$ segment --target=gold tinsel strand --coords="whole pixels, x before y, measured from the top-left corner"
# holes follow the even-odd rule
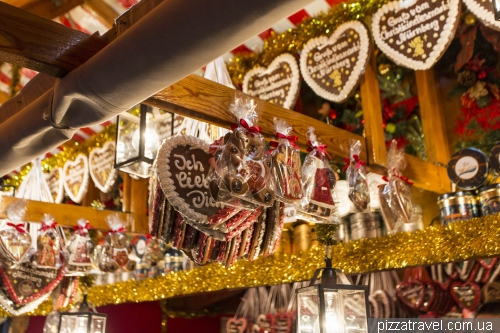
[[[327,246],[337,245],[339,243],[338,238],[338,228],[339,228],[338,224],[317,224],[314,228],[314,232],[316,233],[316,239],[319,243],[324,245]]]
[[[11,69],[11,73],[10,92],[10,97],[12,97],[16,96],[19,91],[19,85],[21,77],[21,67],[16,65],[12,65]]]
[[[244,76],[251,68],[258,65],[267,67],[277,56],[286,52],[293,54],[297,54],[309,39],[323,35],[330,36],[339,25],[352,20],[356,20],[368,23],[367,18],[383,5],[390,1],[386,0],[352,0],[348,2],[340,4],[332,8],[327,13],[321,13],[317,16],[313,18],[307,18],[300,23],[296,28],[288,30],[280,34],[273,32],[269,38],[265,40],[262,52],[256,53],[244,53],[236,55],[226,64],[234,84],[242,84]]]
[[[71,140],[62,145],[62,152],[47,158],[42,161],[42,166],[45,171],[50,171],[55,167],[62,167],[66,161],[75,159],[78,154],[82,153],[88,156],[91,150],[102,146],[107,141],[114,141],[116,137],[116,124],[110,124],[104,128],[101,132],[93,135],[87,140],[81,143]],[[31,168],[31,163],[22,166],[19,174],[5,180],[5,185],[11,185],[15,187],[18,187]]]

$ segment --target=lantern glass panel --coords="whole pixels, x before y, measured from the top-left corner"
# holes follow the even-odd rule
[[[126,111],[127,115],[118,117],[117,131],[116,164],[120,164],[132,160],[139,158],[139,137],[136,133],[140,130],[140,104]],[[134,137],[136,142],[134,142]]]
[[[106,317],[102,317],[98,315],[94,315],[92,316],[91,327],[91,331],[89,332],[96,333],[105,333],[106,321]]]
[[[297,295],[297,333],[319,333],[319,306],[320,300],[317,286],[311,286],[298,290]]]
[[[351,333],[362,333],[367,332],[367,320],[365,290],[345,289],[337,289],[325,287],[324,291],[325,313],[326,329],[324,333],[338,333],[342,332]]]
[[[499,21],[500,19],[500,0],[493,0],[493,1],[494,8],[495,20]]]

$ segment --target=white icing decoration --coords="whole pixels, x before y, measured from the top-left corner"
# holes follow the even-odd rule
[[[80,203],[87,190],[89,178],[88,157],[82,154],[79,154],[74,161],[68,161],[65,163],[63,168],[64,188],[66,192],[70,199],[76,203]],[[76,195],[73,192],[70,186],[76,181],[80,181],[80,186]],[[74,168],[83,163],[83,167],[78,169]],[[68,170],[71,172],[69,176],[67,174]]]
[[[16,310],[14,307],[14,302],[7,298],[6,294],[2,291],[0,291],[0,306],[6,311],[14,316],[19,316],[29,312],[33,311],[41,305],[45,301],[50,297],[52,290],[58,285],[55,284],[54,288],[39,298],[33,301],[28,303],[21,308]]]
[[[365,69],[368,59],[370,45],[370,41],[367,29],[361,22],[355,21],[350,21],[339,26],[330,37],[322,36],[308,40],[301,53],[300,64],[300,69],[306,83],[311,87],[316,94],[328,100],[339,103],[345,101],[353,91]],[[349,78],[342,88],[337,94],[326,90],[313,79],[308,69],[307,61],[309,52],[315,52],[316,47],[320,49],[328,45],[335,44],[340,37],[349,29],[355,30],[359,36],[359,56],[355,64],[351,64],[349,57],[353,52],[353,49],[347,49],[343,51],[344,57],[339,57],[341,61],[332,62],[330,66],[340,65],[343,62],[343,67],[352,68]],[[333,55],[339,55],[338,52]],[[339,49],[343,48],[339,45]]]
[[[54,201],[54,203],[61,203],[62,202],[64,198],[64,194],[63,173],[61,168],[55,167],[57,168],[53,168],[51,172],[47,174],[45,174],[45,177]],[[54,177],[56,176],[54,175],[58,173],[59,175],[58,179]],[[52,182],[51,179],[56,179]]]
[[[110,191],[115,182],[117,175],[116,169],[114,167],[114,152],[109,158],[105,159],[101,157],[96,161],[94,156],[98,154],[103,153],[108,150],[115,151],[115,142],[111,141],[107,141],[101,148],[95,148],[90,152],[89,157],[89,163],[90,175],[94,182],[97,188],[104,193],[106,193]],[[97,175],[103,168],[110,168],[109,174],[104,184],[101,183],[101,181]]]
[[[415,70],[425,70],[430,68],[434,65],[444,52],[446,48],[453,38],[457,25],[457,21],[459,17],[460,7],[460,0],[445,0],[441,2],[444,7],[447,3],[449,8],[446,18],[446,22],[442,29],[439,33],[439,37],[435,45],[432,46],[432,50],[424,61],[418,61],[407,57],[402,53],[392,48],[382,40],[380,21],[390,13],[396,12],[403,8],[407,8],[419,4],[426,4],[425,0],[408,0],[404,1],[394,1],[384,5],[372,16],[372,30],[374,39],[378,47],[390,58],[399,65],[408,68]],[[422,24],[427,21],[419,21],[418,25]],[[399,38],[399,34],[395,34],[396,38]],[[397,24],[401,22],[391,22]],[[436,16],[436,20],[440,18]]]
[[[482,22],[487,26],[493,29],[500,31],[500,21],[495,20],[494,12],[488,10],[484,7],[479,4],[477,0],[463,0],[463,1],[470,11]],[[491,2],[493,0],[485,0]]]
[[[296,59],[294,56],[288,53],[284,53],[274,59],[269,66],[265,68],[258,66],[253,68],[247,72],[244,78],[243,87],[243,92],[248,94],[252,93],[248,91],[248,86],[250,78],[263,73],[271,72],[277,68],[281,62],[286,62],[290,66],[292,74],[292,78],[290,84],[290,88],[286,97],[283,107],[287,109],[291,109],[294,105],[296,101],[298,95],[298,91],[300,86],[300,74]],[[261,99],[267,100],[267,99],[257,96]]]

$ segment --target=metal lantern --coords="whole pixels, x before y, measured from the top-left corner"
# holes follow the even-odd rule
[[[82,303],[77,307],[75,312],[64,312],[60,314],[59,320],[58,333],[106,333],[106,325],[107,315],[98,313],[92,305],[87,302],[87,297],[85,294]]]
[[[326,259],[326,267],[316,271],[314,276],[309,286],[296,290],[297,312],[297,333],[361,333],[368,332],[368,287],[364,286],[350,285],[348,280],[340,270],[336,270],[331,267],[331,259]],[[316,281],[320,272],[322,272],[320,283],[316,284]],[[337,279],[340,279],[342,284],[338,284]]]
[[[170,137],[173,133],[173,114],[159,109],[140,104],[123,113],[118,116],[117,125],[116,145],[115,156],[115,168],[135,176],[145,178],[149,177],[150,169],[156,156],[157,150],[160,143],[163,139]]]

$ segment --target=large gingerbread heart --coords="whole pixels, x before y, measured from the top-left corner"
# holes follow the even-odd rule
[[[29,312],[33,311],[37,308],[50,297],[50,292],[33,301],[24,305],[19,305],[14,303],[10,298],[6,292],[0,289],[0,306],[9,313],[14,316],[19,316]]]
[[[61,168],[53,168],[51,172],[45,175],[46,179],[51,195],[53,199],[54,203],[61,203],[64,197],[64,193],[63,176]]]
[[[26,262],[18,265],[14,268],[10,268],[0,267],[0,275],[2,279],[3,285],[10,299],[16,304],[21,305],[25,305],[36,300],[52,291],[61,281],[64,275],[63,272],[63,266],[57,270],[46,268],[40,268],[30,262]]]
[[[381,51],[400,66],[416,70],[425,70],[431,68],[444,53],[454,36],[459,21],[460,7],[460,0],[402,0],[391,2],[382,6],[372,17],[372,28],[374,40]]]
[[[474,282],[469,282],[465,283],[458,281],[452,282],[451,290],[451,294],[453,298],[462,309],[467,309],[473,311],[476,309],[480,301],[480,288],[478,284]]]
[[[76,203],[80,203],[82,201],[83,197],[87,190],[89,178],[88,157],[82,154],[79,154],[74,161],[68,161],[65,163],[63,168],[64,188],[66,192],[70,199]]]
[[[89,169],[90,175],[98,189],[105,193],[109,192],[115,182],[117,173],[114,167],[115,147],[115,143],[112,141],[108,141],[100,148],[96,148],[91,151],[89,155]]]
[[[165,140],[159,150],[157,160],[157,166],[160,185],[166,197],[175,209],[188,219],[198,223],[205,224],[209,224],[209,217],[217,214],[220,210],[220,204],[216,203],[210,194],[207,176],[209,171],[210,161],[213,157],[209,152],[209,144],[193,136],[178,135]]]
[[[468,9],[484,24],[489,27],[496,30],[500,31],[500,21],[495,21],[495,15],[493,2],[494,0],[463,0]]]
[[[244,333],[246,329],[247,325],[247,321],[245,318],[241,318],[237,319],[235,318],[231,318],[227,321],[226,328],[226,332],[229,333]]]
[[[300,61],[300,68],[304,79],[316,94],[328,100],[338,103],[345,101],[351,94],[357,85],[363,73],[369,58],[370,44],[370,40],[367,29],[360,21],[350,21],[339,26],[330,37],[323,36],[311,39],[307,42],[302,51],[302,55]]]
[[[414,310],[419,310],[424,303],[426,287],[424,283],[420,281],[416,280],[416,281],[400,283],[397,287],[396,292],[397,297],[407,306]]]
[[[245,74],[243,86],[243,91],[250,95],[288,109],[293,108],[298,96],[300,85],[300,74],[296,59],[293,55],[286,53],[275,58],[271,63],[267,69],[259,66],[255,67]]]

